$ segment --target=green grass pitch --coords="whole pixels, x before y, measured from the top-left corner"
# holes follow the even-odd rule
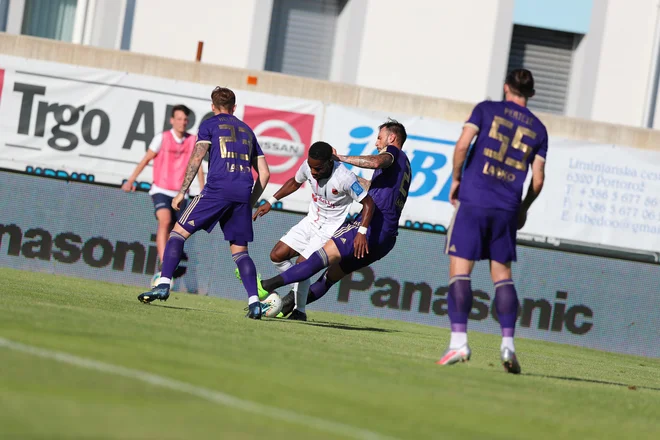
[[[166,303],[140,304],[136,299],[138,288],[0,268],[0,439],[309,439],[368,438],[428,439],[445,438],[477,439],[660,438],[660,360],[614,354],[530,340],[517,340],[517,349],[524,373],[520,376],[506,375],[499,362],[499,336],[470,333],[473,358],[470,363],[443,368],[435,364],[448,342],[448,329],[390,321],[357,318],[308,310],[311,321],[304,323],[273,319],[254,322],[244,318],[245,303],[215,298],[174,293]]]

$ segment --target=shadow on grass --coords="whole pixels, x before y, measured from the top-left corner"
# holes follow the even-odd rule
[[[548,379],[554,379],[567,381],[572,382],[593,383],[591,384],[607,385],[625,387],[631,390],[643,390],[660,391],[660,388],[654,387],[644,386],[599,380],[566,376],[558,376],[548,375],[529,373],[523,373],[523,375],[527,376],[543,378]]]
[[[201,309],[189,307],[183,307],[173,306],[161,304],[152,304],[154,305],[152,306],[158,307],[178,310],[189,311],[203,312],[217,314],[225,314],[222,312],[213,310],[205,309]]]
[[[345,324],[330,322],[318,321],[307,321],[305,324],[307,325],[321,327],[353,331],[364,331],[382,333],[389,333],[400,332],[397,330],[388,329],[384,328],[370,327],[360,326]]]

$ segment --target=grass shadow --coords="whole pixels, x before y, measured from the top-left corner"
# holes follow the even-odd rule
[[[566,376],[561,376],[547,375],[531,373],[523,373],[523,375],[548,379],[554,379],[575,382],[589,383],[601,385],[607,385],[614,386],[625,387],[631,390],[643,389],[647,390],[656,391],[660,391],[660,388],[656,387],[642,386],[638,385],[607,381],[592,379],[574,377]]]
[[[356,331],[364,331],[382,333],[389,333],[400,332],[397,330],[388,329],[382,328],[373,327],[357,326],[330,322],[320,321],[308,321],[304,324],[308,325],[327,328],[331,328],[343,330]]]
[[[175,309],[175,310],[192,311],[203,312],[217,314],[225,314],[222,312],[205,309],[201,309],[189,307],[182,307],[160,304],[149,304],[149,305],[162,308]]]

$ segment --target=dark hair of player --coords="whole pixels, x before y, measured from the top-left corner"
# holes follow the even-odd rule
[[[213,91],[211,95],[212,102],[216,109],[232,110],[236,102],[236,98],[234,92],[230,89],[218,86]]]
[[[189,116],[191,112],[190,110],[187,106],[180,104],[173,107],[171,113],[171,117],[174,117],[176,112],[178,111],[182,111],[185,115],[185,116]]]
[[[314,142],[310,147],[308,155],[312,159],[324,161],[329,161],[332,159],[332,155],[333,151],[331,146],[327,143],[322,141]]]
[[[514,94],[527,98],[531,98],[535,93],[533,76],[530,70],[520,68],[513,70],[507,75],[505,83],[506,83]]]
[[[387,121],[379,126],[379,130],[385,127],[390,133],[394,134],[401,144],[402,147],[407,138],[407,134],[404,125],[397,121],[393,119],[389,118]]]

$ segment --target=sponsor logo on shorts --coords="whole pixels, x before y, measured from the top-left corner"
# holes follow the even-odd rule
[[[336,188],[332,188],[331,192],[332,192],[333,195],[338,195],[339,193],[339,192]]]
[[[449,249],[450,252],[457,252],[455,245],[451,245]]]
[[[195,224],[194,220],[191,220],[187,223],[191,226],[195,226]]]

